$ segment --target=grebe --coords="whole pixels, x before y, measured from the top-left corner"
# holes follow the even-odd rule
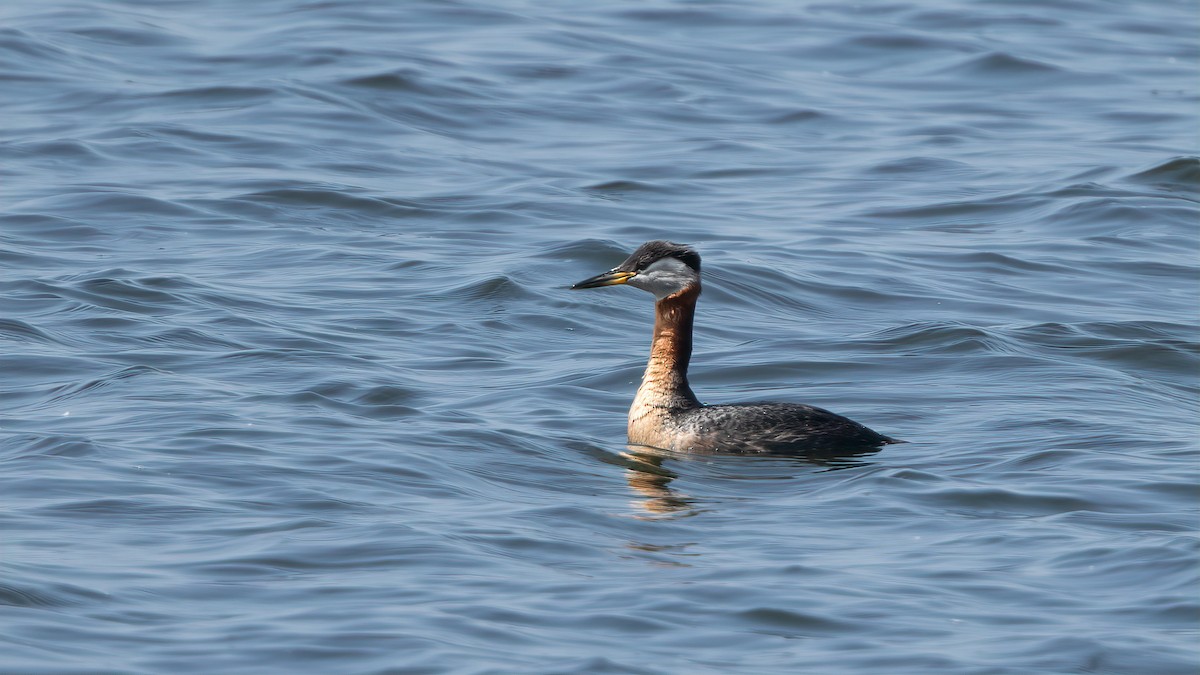
[[[628,415],[628,442],[673,451],[764,453],[801,453],[833,449],[872,448],[897,441],[849,419],[817,407],[795,403],[763,402],[720,405],[703,405],[692,392],[686,376],[692,350],[693,320],[700,289],[700,255],[690,247],[666,241],[649,241],[641,246],[616,268],[574,284],[571,289],[585,289],[626,284],[654,294],[656,315],[649,361]]]

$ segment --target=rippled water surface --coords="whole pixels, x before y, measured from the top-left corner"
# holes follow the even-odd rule
[[[1198,316],[1197,3],[1192,1],[602,2],[494,1],[55,1],[0,4],[0,344],[0,672],[7,674],[888,674],[1195,674],[1200,668],[1197,546]],[[565,291],[654,237],[694,243],[706,261],[692,380],[701,399],[722,402],[771,398],[823,405],[909,442],[857,457],[656,457],[625,447],[625,413],[645,361],[652,313],[650,298],[629,288]]]

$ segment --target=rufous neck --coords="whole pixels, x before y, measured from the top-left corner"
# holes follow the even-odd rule
[[[656,304],[656,316],[650,357],[642,386],[654,385],[660,395],[669,395],[680,403],[700,405],[688,384],[687,373],[693,346],[693,324],[696,304],[700,293],[700,284],[695,284],[676,293],[658,300]]]

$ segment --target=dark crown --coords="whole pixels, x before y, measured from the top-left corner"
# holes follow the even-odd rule
[[[700,255],[689,246],[662,240],[656,240],[644,243],[625,260],[616,270],[633,272],[642,271],[657,261],[667,258],[676,258],[698,273],[700,272]]]

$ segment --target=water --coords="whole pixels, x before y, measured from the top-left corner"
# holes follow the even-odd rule
[[[7,674],[826,674],[1196,673],[1200,668],[1197,548],[1198,62],[1196,2],[606,2],[77,2],[5,3],[0,12],[4,168],[0,169],[0,672]],[[624,445],[624,414],[643,366],[651,322],[650,298],[630,289],[566,292],[651,237],[693,242],[706,259],[692,385],[714,403],[769,398],[819,404],[910,442],[864,456],[827,459],[641,456]]]

